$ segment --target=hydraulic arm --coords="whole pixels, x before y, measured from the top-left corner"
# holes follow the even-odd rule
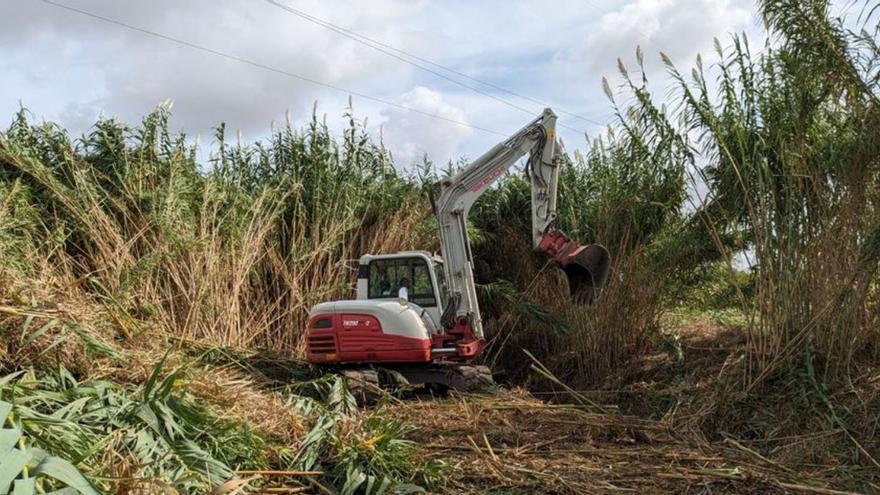
[[[531,184],[533,248],[550,256],[567,274],[571,296],[576,303],[589,304],[593,302],[606,282],[609,266],[609,256],[604,247],[598,245],[582,246],[555,228],[558,175],[557,155],[559,151],[555,136],[556,115],[548,108],[541,115],[503,142],[499,143],[460,172],[440,184],[441,193],[434,206],[438,221],[442,255],[446,266],[445,276],[450,295],[445,304],[441,323],[447,331],[464,333],[458,346],[472,346],[459,354],[463,357],[471,357],[479,353],[483,339],[483,331],[473,275],[473,260],[467,235],[467,216],[470,209],[487,188],[522,157],[528,153],[527,171]]]

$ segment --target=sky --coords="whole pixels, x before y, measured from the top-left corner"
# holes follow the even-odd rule
[[[309,119],[314,105],[336,133],[346,125],[345,113],[350,101],[356,118],[366,120],[369,132],[385,141],[400,168],[407,169],[427,155],[434,163],[476,157],[538,115],[546,103],[560,115],[559,133],[569,150],[589,145],[584,135],[597,136],[612,119],[612,108],[601,88],[604,75],[615,89],[620,85],[617,58],[634,70],[636,46],[643,48],[649,81],[660,95],[669,84],[658,54],[662,51],[686,74],[699,53],[711,61],[713,38],[745,32],[757,47],[765,35],[752,0],[564,0],[548,1],[460,0],[272,0],[480,81],[476,82],[422,61],[416,63],[447,76],[443,78],[304,19],[266,0],[52,0],[84,11],[253,62],[257,66],[182,45],[35,0],[0,0],[0,127],[6,127],[22,105],[37,119],[57,122],[75,135],[88,131],[100,114],[134,124],[161,103],[172,104],[172,127],[196,138],[204,154],[214,145],[214,128],[221,122],[247,142],[266,137],[272,125],[288,118],[297,126]],[[323,86],[278,72],[293,74],[334,87]]]

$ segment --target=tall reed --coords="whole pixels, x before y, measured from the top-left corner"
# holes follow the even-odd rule
[[[294,131],[289,124],[273,132],[268,142],[251,146],[226,144],[222,126],[217,133],[217,150],[207,171],[196,162],[196,150],[186,144],[184,136],[171,136],[168,131],[168,112],[160,108],[134,130],[110,120],[99,122],[92,133],[79,142],[71,142],[63,131],[51,125],[31,126],[22,113],[0,144],[0,170],[8,202],[15,198],[36,212],[22,231],[33,237],[30,251],[21,247],[21,236],[5,249],[17,259],[34,250],[49,261],[61,284],[80,284],[97,297],[109,300],[120,321],[148,320],[169,334],[226,345],[271,348],[295,353],[301,350],[308,307],[323,300],[351,296],[352,271],[346,262],[369,249],[391,250],[417,247],[425,230],[417,227],[430,213],[418,187],[394,170],[387,150],[371,141],[354,120],[339,144],[331,135],[329,129],[315,118],[304,131]]]
[[[718,43],[717,92],[713,97],[704,69],[699,63],[689,82],[670,65],[677,87],[686,128],[700,132],[699,144],[709,164],[702,170],[711,194],[697,212],[714,234],[746,231],[749,243],[748,256],[755,280],[755,299],[743,301],[743,308],[750,316],[747,388],[751,390],[786,363],[820,374],[819,380],[850,376],[859,358],[877,357],[877,307],[871,296],[876,285],[878,216],[878,118],[877,43],[869,34],[847,32],[841,20],[828,18],[828,2],[765,1],[761,5],[771,33],[779,38],[779,46],[767,45],[761,54],[753,56],[746,40],[736,36],[726,51]]]

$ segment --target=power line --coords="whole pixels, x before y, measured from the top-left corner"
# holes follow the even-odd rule
[[[408,64],[458,85],[493,99],[511,107],[529,114],[534,114],[534,111],[530,110],[468,84],[462,82],[404,57],[409,57],[430,66],[438,68],[466,79],[545,107],[552,107],[552,105],[505,88],[490,82],[479,79],[462,72],[400,49],[391,45],[321,19],[298,9],[284,5],[275,0],[264,0],[268,3],[308,21],[332,31]],[[573,113],[560,109],[556,109],[561,113],[580,119],[593,124],[603,126],[601,122]],[[560,123],[560,126],[576,132],[583,132]]]
[[[286,6],[272,0],[264,0],[268,3],[314,23],[331,30],[365,45],[403,62],[414,66],[453,83],[457,84],[516,109],[527,113],[533,116],[536,112],[509,102],[492,94],[475,87],[460,82],[441,73],[413,62],[387,50],[372,45],[350,34],[344,29],[310,16],[301,11]]]
[[[337,86],[248,59],[181,39],[132,25],[124,22],[50,0],[42,0],[44,3],[89,17],[113,24],[135,31],[181,45],[265,70],[327,88],[400,109],[461,126],[504,137],[508,135],[497,131],[438,115],[377,97],[353,91]]]

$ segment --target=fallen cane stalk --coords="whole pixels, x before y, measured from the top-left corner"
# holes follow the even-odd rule
[[[303,476],[320,475],[324,474],[323,471],[309,471],[287,470],[240,470],[235,472],[236,474],[243,475],[269,475],[292,476]]]
[[[776,483],[781,487],[786,489],[828,495],[861,495],[855,492],[837,490],[798,484],[781,482]]]
[[[571,395],[583,405],[591,406],[603,413],[608,413],[609,411],[603,406],[589,399],[567,385],[563,383],[544,366],[535,356],[525,349],[521,349],[533,362],[530,368],[554,383],[562,387]]]
[[[757,458],[767,463],[784,470],[788,472],[794,472],[793,470],[785,466],[766,457],[755,451],[744,446],[735,440],[731,438],[724,439],[724,443],[731,445],[739,450],[744,452]]]

